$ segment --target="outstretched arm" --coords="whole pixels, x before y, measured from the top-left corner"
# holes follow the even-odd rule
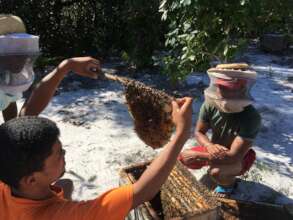
[[[192,109],[192,98],[185,98],[173,103],[173,110],[172,114],[173,120],[176,126],[176,132],[174,136],[170,142],[165,146],[163,150],[155,160],[151,164],[142,175],[136,183],[134,183],[133,188],[134,193],[133,198],[133,203],[132,208],[134,208],[146,201],[148,201],[153,198],[160,189],[161,186],[166,180],[169,175],[184,144],[189,137],[190,133]]]
[[[27,101],[26,101],[21,110],[20,113],[21,116],[26,115],[37,115],[41,113],[48,104],[55,92],[60,83],[69,71],[72,71],[79,75],[88,77],[96,79],[97,77],[97,72],[100,72],[100,65],[99,61],[93,58],[89,57],[78,57],[74,58],[67,59],[63,61],[50,73],[43,78],[33,91],[31,95]],[[95,69],[95,72],[90,70]]]

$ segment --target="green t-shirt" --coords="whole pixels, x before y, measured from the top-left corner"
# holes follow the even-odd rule
[[[229,147],[232,143],[236,136],[239,136],[245,139],[252,140],[255,138],[260,128],[261,123],[261,119],[260,115],[255,108],[251,105],[245,107],[243,111],[238,113],[228,113],[220,112],[215,106],[211,105],[206,102],[204,102],[201,107],[199,115],[199,119],[205,123],[209,124],[209,125],[212,130],[212,142],[218,144]]]

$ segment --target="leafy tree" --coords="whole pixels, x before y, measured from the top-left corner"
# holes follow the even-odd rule
[[[227,62],[232,60],[246,45],[249,38],[253,37],[257,37],[266,32],[273,31],[279,31],[292,32],[292,22],[290,28],[289,21],[292,17],[292,0],[282,0],[278,1],[266,0],[224,0],[220,1],[204,0],[161,0],[160,11],[162,14],[162,19],[167,21],[169,25],[169,31],[166,36],[166,45],[169,50],[168,55],[164,57],[165,71],[171,78],[174,81],[182,79],[191,72],[198,70],[205,70],[209,65],[210,61],[215,60],[222,62]]]

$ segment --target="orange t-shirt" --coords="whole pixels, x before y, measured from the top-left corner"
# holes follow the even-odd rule
[[[131,208],[133,199],[133,189],[132,185],[125,186],[111,190],[103,194],[96,199],[82,202],[77,202],[65,200],[63,197],[63,192],[61,188],[57,187],[51,187],[55,195],[50,199],[39,201],[15,197],[11,195],[10,187],[1,182],[0,183],[0,220],[95,220],[93,219],[102,220],[120,220],[126,217]]]

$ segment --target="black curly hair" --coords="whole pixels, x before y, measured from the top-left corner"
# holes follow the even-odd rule
[[[50,120],[45,118],[34,116],[24,116],[26,117],[15,118],[5,123],[0,126],[0,180],[10,186],[18,189],[20,179],[37,171],[41,171],[43,168],[45,159],[52,153],[52,147],[56,142],[60,134],[60,132],[56,124]]]

